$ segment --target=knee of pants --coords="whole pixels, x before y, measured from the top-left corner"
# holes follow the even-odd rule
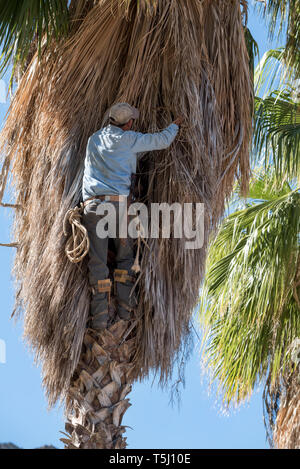
[[[128,285],[120,283],[118,283],[116,292],[119,299],[123,301],[127,304],[132,307],[136,305],[136,297],[133,289],[133,285],[132,284]]]
[[[105,294],[97,294],[93,296],[90,307],[90,313],[92,316],[97,314],[103,311],[108,309],[108,302],[107,298]]]
[[[109,273],[109,270],[106,263],[104,263],[105,258],[107,261],[107,254],[104,255],[102,260],[100,257],[93,256],[92,258],[89,254],[88,270],[89,280],[90,285],[95,286],[97,285],[98,280],[104,280],[108,277]]]

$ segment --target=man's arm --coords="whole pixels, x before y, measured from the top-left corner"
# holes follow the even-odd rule
[[[179,128],[177,124],[173,123],[161,132],[151,133],[147,133],[145,134],[136,132],[132,132],[132,143],[131,148],[135,153],[155,150],[159,150],[164,149],[169,147],[174,140],[178,132]]]

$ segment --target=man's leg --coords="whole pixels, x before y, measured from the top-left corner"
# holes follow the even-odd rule
[[[100,202],[91,202],[85,207],[82,221],[88,232],[90,244],[88,268],[89,270],[89,282],[92,288],[92,296],[90,308],[91,323],[91,327],[95,329],[103,329],[107,327],[108,317],[108,300],[110,296],[111,283],[109,278],[108,280],[109,270],[107,264],[108,238],[101,239],[97,236],[96,229],[97,224],[101,216],[95,214],[99,203]]]
[[[118,237],[114,239],[116,255],[116,261],[117,267],[114,272],[114,287],[118,305],[118,313],[121,319],[130,320],[133,316],[133,310],[136,306],[136,298],[133,291],[135,280],[135,274],[131,269],[134,262],[134,256],[133,239],[129,238],[122,238]],[[127,216],[127,203],[125,204],[121,204],[116,207],[117,215],[121,210],[121,218],[124,222],[124,217]],[[120,223],[116,229],[120,230]]]

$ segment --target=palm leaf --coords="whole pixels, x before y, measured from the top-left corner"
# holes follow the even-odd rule
[[[42,0],[24,0],[21,2],[18,0],[0,0],[0,42],[2,50],[0,65],[0,75],[4,73],[12,60],[14,65],[19,64],[24,64],[30,52],[33,42],[36,41],[39,51],[41,50],[42,39],[45,37],[47,45],[54,34],[57,40],[63,34],[67,32],[68,26],[68,0]]]
[[[252,76],[254,76],[254,67],[255,57],[259,54],[259,50],[258,45],[251,33],[249,29],[250,28],[245,27],[244,29],[245,41],[248,53],[249,59],[249,64],[251,75]]]
[[[273,164],[276,172],[280,178],[288,178],[299,177],[300,173],[300,110],[299,103],[293,100],[294,90],[290,88],[282,92],[275,91],[269,96],[264,99],[256,97],[255,106],[254,149],[259,157],[264,151],[264,159],[266,168]]]
[[[286,31],[286,42],[284,54],[285,60],[289,67],[295,67],[299,77],[300,67],[300,30],[299,26],[300,20],[300,5],[298,0],[269,0],[263,4],[265,5],[259,5],[258,7],[268,21],[269,31],[270,38],[274,38],[275,32],[277,36],[280,36],[281,32]]]
[[[201,295],[200,313],[201,321],[205,326],[204,351],[205,360],[214,371],[213,378],[218,381],[224,400],[228,404],[233,401],[239,402],[251,394],[257,383],[266,378],[270,369],[272,385],[279,379],[283,369],[291,369],[289,350],[290,345],[300,332],[299,306],[293,292],[297,269],[299,248],[300,196],[299,191],[288,191],[286,186],[285,193],[231,214],[222,225],[218,234],[211,247],[207,265],[207,274]],[[256,198],[264,199],[265,189],[259,195],[259,184],[256,188]]]
[[[249,184],[248,198],[252,203],[255,202],[270,201],[275,200],[283,195],[287,195],[291,192],[292,188],[290,183],[286,181],[279,181],[274,170],[265,172],[263,168],[256,168],[253,170],[253,174]]]
[[[263,97],[265,97],[270,93],[270,89],[275,88],[279,89],[284,88],[289,80],[292,81],[294,69],[290,67],[287,67],[284,58],[285,49],[282,46],[281,48],[273,49],[266,51],[256,67],[254,74],[254,80],[255,92],[257,96],[261,95],[261,91],[265,91]]]

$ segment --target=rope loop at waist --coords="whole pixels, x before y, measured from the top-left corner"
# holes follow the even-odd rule
[[[65,236],[68,236],[69,230],[70,225],[72,229],[72,233],[67,240],[65,248],[65,252],[70,262],[74,263],[78,263],[82,261],[89,251],[90,243],[87,230],[81,223],[81,218],[84,208],[84,204],[82,203],[76,207],[71,209],[66,213],[63,224],[63,231]]]

